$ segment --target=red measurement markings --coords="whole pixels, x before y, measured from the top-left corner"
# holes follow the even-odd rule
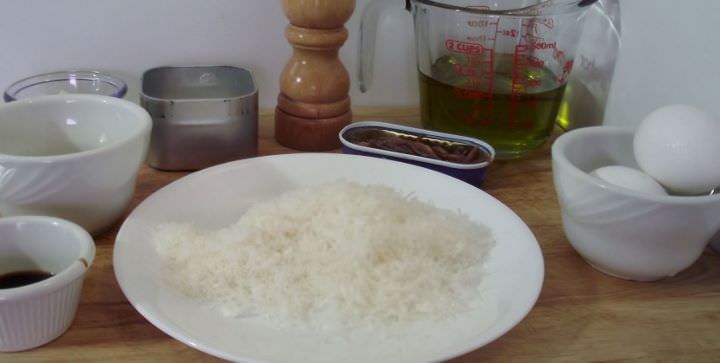
[[[479,127],[491,126],[494,121],[493,116],[493,95],[492,95],[494,76],[493,68],[494,62],[494,53],[493,48],[489,50],[476,58],[480,61],[476,63],[479,67],[480,73],[477,77],[472,78],[468,80],[468,86],[474,90],[470,93],[479,101],[474,103],[473,112],[471,115],[466,115],[463,121],[466,125],[475,125]]]
[[[471,65],[465,64],[454,64],[453,66],[453,70],[455,74],[462,76],[473,77],[478,75],[478,71],[477,68]]]
[[[479,104],[469,111],[463,110],[452,110],[450,113],[454,119],[458,121],[467,127],[483,127],[493,125],[492,112],[492,103],[488,101],[484,103]]]
[[[454,74],[470,80],[475,78],[482,79],[490,79],[492,76],[492,65],[482,61],[478,60],[468,59],[467,63],[462,63],[453,64],[452,67]]]
[[[526,80],[527,88],[536,88],[540,86],[541,86],[542,82],[540,79],[533,79],[529,78]]]
[[[536,35],[538,33],[532,30],[533,25],[532,21],[526,22],[524,20],[522,27],[524,29],[522,32],[522,38],[532,49],[536,50],[557,49],[557,41],[547,41],[544,37]]]
[[[456,98],[472,101],[473,106],[471,110],[466,109],[462,110],[453,111],[454,118],[469,127],[482,127],[492,125],[493,121],[492,116],[493,105],[492,82],[492,78],[491,68],[488,68],[489,73],[485,74],[480,73],[480,76],[470,76],[464,77],[465,84],[463,88],[457,87],[453,89],[453,93]],[[491,62],[493,57],[486,61]]]
[[[494,21],[484,17],[474,17],[467,20],[467,27],[472,28],[491,28],[488,30],[482,29],[474,34],[469,34],[464,41],[451,39],[445,41],[445,48],[451,52],[465,54],[465,57],[457,57],[463,61],[453,66],[453,71],[464,79],[464,88],[455,88],[453,92],[457,98],[473,101],[472,110],[463,109],[451,111],[454,118],[467,126],[474,127],[480,127],[492,125],[493,98],[492,94],[493,86],[493,78],[494,50],[496,39],[494,35],[498,32],[499,20]],[[470,6],[479,9],[490,9],[486,6]]]
[[[453,91],[457,97],[469,100],[492,99],[492,94],[484,91],[468,89],[460,88],[455,88]]]
[[[522,107],[530,107],[535,104],[523,101],[523,95],[527,94],[527,90],[531,85],[527,76],[530,63],[530,57],[528,53],[532,48],[529,45],[516,45],[514,54],[513,63],[512,82],[510,100],[508,126],[511,128],[532,128],[532,120],[521,120],[519,109]]]
[[[535,50],[556,49],[557,47],[557,42],[548,42],[541,38],[536,38],[532,37],[535,39],[531,39],[530,43],[530,47]]]
[[[484,34],[479,34],[481,35],[476,35],[468,36],[464,39],[468,42],[475,43],[483,43],[494,40],[494,38],[491,38]]]
[[[540,69],[544,68],[545,64],[545,62],[541,59],[537,58],[533,56],[527,56],[528,66],[533,68]]]
[[[558,79],[558,84],[562,84],[566,83],[569,76],[572,70],[573,64],[573,60],[569,60],[564,63],[561,76]]]
[[[449,39],[445,41],[445,46],[447,50],[452,52],[465,54],[476,55],[482,54],[488,50],[480,44],[468,42],[459,41],[457,40]]]
[[[543,32],[543,27],[550,30],[554,28],[554,20],[551,18],[535,18],[529,20],[528,25],[528,29],[532,31],[535,35]]]
[[[503,36],[515,38],[519,35],[519,31],[516,29],[501,29],[497,31],[497,33]]]
[[[535,22],[535,24],[543,25],[549,29],[553,29],[554,27],[554,19],[550,18],[536,18],[534,22]]]
[[[487,27],[493,25],[489,20],[480,18],[478,19],[470,19],[466,22],[468,27],[477,28],[482,28]]]
[[[493,78],[486,76],[481,76],[479,77],[468,77],[465,84],[467,89],[476,90],[490,90],[490,83]]]

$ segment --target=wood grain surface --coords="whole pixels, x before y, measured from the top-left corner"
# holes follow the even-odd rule
[[[705,362],[720,361],[720,257],[708,250],[695,265],[673,278],[653,283],[629,282],[604,275],[594,270],[576,254],[564,236],[552,181],[549,148],[545,147],[529,157],[518,161],[497,162],[492,165],[484,189],[514,210],[532,229],[540,243],[546,264],[546,274],[543,289],[537,305],[521,323],[502,337],[486,346],[451,361],[456,363],[479,362],[585,362],[634,361]],[[187,346],[167,336],[148,322],[128,303],[115,280],[112,263],[113,242],[122,219],[113,229],[96,238],[97,257],[86,279],[77,316],[69,331],[48,345],[21,353],[0,353],[0,362],[129,362],[140,361],[163,362],[211,362],[219,360]],[[128,212],[153,192],[187,173],[157,171],[145,166],[140,173],[135,198]],[[417,125],[418,113],[416,109],[374,108],[355,110],[355,120],[383,120],[412,125]],[[296,152],[278,145],[273,139],[273,115],[266,113],[261,118],[259,153],[263,155]]]

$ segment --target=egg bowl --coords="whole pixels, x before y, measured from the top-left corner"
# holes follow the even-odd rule
[[[76,223],[94,234],[102,232],[121,216],[131,200],[139,168],[147,153],[151,128],[150,114],[136,104],[117,98],[95,95],[77,95],[73,94],[35,97],[0,105],[0,216],[41,215],[63,218]]]
[[[560,136],[552,146],[552,169],[555,188],[560,206],[564,231],[573,248],[593,267],[612,276],[630,280],[651,281],[674,275],[688,267],[696,261],[712,237],[720,228],[720,195],[687,196],[655,195],[631,190],[610,184],[590,174],[595,169],[610,165],[621,165],[638,168],[633,151],[633,130],[613,127],[589,127],[568,132]]]

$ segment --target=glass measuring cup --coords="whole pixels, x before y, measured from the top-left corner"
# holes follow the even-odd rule
[[[421,117],[424,128],[480,138],[491,144],[496,150],[498,158],[509,159],[520,157],[542,145],[551,133],[573,63],[578,40],[581,34],[584,11],[594,0],[571,1],[487,0],[471,0],[472,5],[467,5],[468,0],[406,0],[406,9],[413,14],[419,79]],[[366,7],[361,23],[360,66],[360,90],[365,91],[370,87],[374,46],[379,18],[383,11],[394,3],[389,1],[375,0]]]

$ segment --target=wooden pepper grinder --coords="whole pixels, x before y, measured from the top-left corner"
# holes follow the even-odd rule
[[[351,16],[355,6],[355,0],[283,0],[283,9],[290,22],[286,30],[286,37],[293,48],[293,55],[283,70],[280,77],[280,92],[275,113],[275,138],[282,145],[303,151],[323,151],[339,148],[338,132],[352,120],[350,99],[348,95],[350,84],[348,72],[338,58],[338,50],[345,42],[348,36],[348,32],[344,25]]]

